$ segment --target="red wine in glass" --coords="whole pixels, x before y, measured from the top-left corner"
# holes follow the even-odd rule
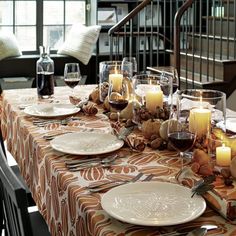
[[[66,85],[73,89],[73,88],[79,84],[80,79],[78,78],[65,78],[64,81]]]
[[[119,99],[117,100],[110,100],[109,103],[111,107],[119,111],[123,110],[128,104],[128,100],[123,99]]]
[[[190,132],[184,131],[176,131],[178,132],[169,133],[168,136],[169,140],[171,143],[171,144],[175,149],[181,151],[179,152],[183,152],[189,150],[193,145],[195,141],[195,134]]]
[[[70,87],[72,91],[72,95],[74,95],[74,89],[78,84],[80,80],[81,76],[80,72],[79,65],[78,63],[67,63],[65,64],[64,73],[64,81],[67,86]]]

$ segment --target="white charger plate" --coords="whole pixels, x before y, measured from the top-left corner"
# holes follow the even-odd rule
[[[119,149],[123,146],[124,142],[123,140],[120,140],[115,136],[111,134],[106,133],[90,132],[78,132],[74,133],[70,133],[58,136],[50,142],[52,148],[58,151],[65,153],[77,155],[89,155],[102,154],[114,151]]]
[[[234,133],[236,133],[236,117],[232,117],[230,118],[226,118],[226,130],[230,131]],[[224,129],[224,125],[223,125],[224,123],[222,122],[220,122],[215,125],[218,127]]]
[[[232,132],[236,133],[236,118],[226,118],[226,129]]]
[[[206,203],[204,199],[200,196],[195,195],[192,199],[191,197],[192,193],[190,189],[180,185],[176,184],[160,182],[139,182],[135,183],[131,183],[116,187],[104,194],[101,201],[102,208],[111,216],[121,221],[133,224],[147,226],[166,226],[175,225],[191,221],[198,217],[205,211]]]
[[[40,104],[36,104],[31,106],[27,106],[24,110],[25,114],[32,116],[41,117],[49,117],[47,118],[53,117],[57,117],[61,116],[70,115],[74,114],[80,111],[80,108],[77,107],[71,104],[47,104],[44,103]]]

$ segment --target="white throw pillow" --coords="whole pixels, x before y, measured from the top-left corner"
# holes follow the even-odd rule
[[[59,49],[57,53],[60,54],[68,55],[72,56],[76,58],[84,64],[87,65],[92,55],[93,50],[99,36],[100,30],[101,30],[101,26],[96,25],[92,26],[85,26],[81,24],[74,24],[71,29],[65,41],[61,47]]]
[[[9,32],[0,31],[0,60],[1,60],[8,57],[18,56],[22,55],[21,51],[19,48],[19,47],[18,43],[14,34]]]

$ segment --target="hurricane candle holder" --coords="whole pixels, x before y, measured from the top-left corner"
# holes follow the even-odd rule
[[[162,77],[160,75],[150,74],[143,74],[134,76],[133,81],[133,112],[134,114],[133,118],[133,122],[140,125],[142,122],[151,118],[157,118],[165,120],[169,118],[169,109],[170,104],[168,99],[165,98],[172,94],[172,86],[171,81],[164,80],[166,81],[163,85],[162,81]]]
[[[183,97],[182,102],[182,110],[186,110],[189,111],[189,127],[192,131],[196,126],[198,127],[197,134],[198,138],[203,138],[208,137],[216,128],[222,130],[222,132],[226,132],[226,97],[225,93],[216,90],[196,89],[190,89],[179,91],[179,93]]]
[[[182,111],[188,111],[189,130],[192,131],[196,129],[197,138],[195,146],[199,147],[205,150],[213,159],[216,158],[216,164],[222,166],[228,166],[230,162],[231,158],[231,150],[226,134],[226,97],[225,93],[216,90],[194,89],[189,89],[191,90],[179,91],[179,92],[183,98],[182,101]]]
[[[132,63],[127,61],[128,62],[116,61],[104,61],[99,63],[99,97],[101,102],[104,102],[106,97],[107,97],[108,93],[109,82],[113,81],[112,82],[113,85],[113,89],[119,91],[122,84],[123,79],[127,80],[127,84],[131,78],[132,72]],[[130,90],[132,90],[131,87]]]

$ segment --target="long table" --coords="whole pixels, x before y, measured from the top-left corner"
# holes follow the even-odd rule
[[[152,236],[170,232],[176,229],[189,228],[206,224],[214,224],[219,227],[215,230],[209,231],[207,235],[236,235],[235,226],[208,207],[202,216],[191,222],[171,227],[152,227],[133,225],[119,221],[109,216],[102,208],[100,202],[101,198],[104,193],[90,193],[86,186],[99,181],[112,180],[128,180],[141,171],[146,176],[150,174],[154,175],[152,181],[165,181],[176,182],[175,176],[179,170],[181,161],[175,152],[165,151],[158,151],[147,148],[142,152],[133,152],[129,149],[124,147],[117,151],[120,157],[111,168],[102,168],[101,166],[74,172],[68,170],[65,163],[82,157],[75,156],[61,153],[52,149],[49,141],[44,139],[43,136],[52,132],[60,132],[92,130],[98,130],[101,132],[107,132],[110,128],[109,120],[101,113],[92,118],[79,113],[80,121],[72,121],[65,126],[58,124],[49,124],[42,127],[38,127],[33,124],[34,117],[27,116],[22,108],[22,105],[26,106],[37,103],[36,89],[20,89],[16,90],[8,90],[3,92],[1,125],[3,134],[7,142],[8,149],[16,160],[20,168],[21,173],[30,189],[34,199],[41,213],[45,219],[52,235],[59,235],[100,236],[104,235],[108,236],[119,235],[133,236],[138,235]],[[70,92],[68,88],[64,87],[57,87],[55,90],[55,97],[53,102],[58,102],[69,103],[68,95]],[[90,85],[76,88],[76,95],[86,97],[95,86]]]

